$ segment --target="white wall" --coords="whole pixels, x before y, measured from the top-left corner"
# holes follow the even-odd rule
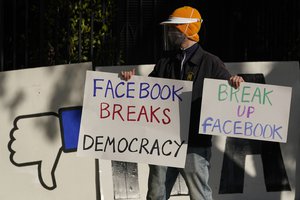
[[[125,199],[145,199],[147,188],[148,165],[144,164],[138,164],[114,163],[114,168],[111,161],[93,159],[81,157],[77,157],[75,152],[62,152],[62,142],[59,122],[55,115],[49,115],[49,113],[57,113],[59,108],[63,108],[82,105],[83,88],[86,70],[91,69],[91,63],[78,64],[55,66],[5,72],[0,72],[0,200],[11,200],[26,199],[31,200],[70,200],[82,199],[93,200],[113,200],[117,197]],[[225,147],[227,137],[213,137],[213,153],[211,163],[210,183],[213,189],[214,199],[226,200],[241,199],[277,199],[287,200],[300,199],[300,186],[297,182],[300,178],[300,169],[297,164],[300,160],[298,152],[300,123],[300,70],[297,62],[250,62],[246,63],[225,63],[233,74],[240,73],[262,73],[265,77],[268,84],[287,86],[293,87],[292,102],[288,138],[288,142],[279,146],[291,191],[266,192],[262,160],[260,154],[247,155],[245,159],[245,174],[241,193],[235,193],[219,194]],[[154,65],[102,67],[96,70],[112,72],[117,72],[135,67],[139,75],[147,75]],[[173,191],[174,195],[180,193],[185,196],[172,196],[173,200],[178,199],[182,200],[189,199],[186,195],[187,190],[181,178]],[[17,124],[19,129],[12,131],[17,117],[30,115],[29,120],[20,119]],[[9,150],[15,150],[14,154]]]
[[[58,118],[53,115],[47,115],[48,112],[52,112],[57,113],[59,108],[82,105],[82,96],[85,77],[85,71],[92,68],[90,63],[81,63],[83,64],[64,65],[4,72],[0,72],[0,187],[0,200],[69,200],[67,199],[78,200],[87,199],[92,200],[96,200],[97,189],[95,179],[95,159],[85,158],[79,158],[73,153],[65,153],[61,151],[62,144]],[[18,129],[10,136],[10,131],[15,127],[13,123],[17,116],[32,115],[32,117],[21,119],[17,123]],[[10,143],[15,153],[10,152],[8,148]],[[42,115],[39,117],[34,115],[36,114]]]

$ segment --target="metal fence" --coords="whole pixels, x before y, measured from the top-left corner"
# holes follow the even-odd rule
[[[255,0],[242,2],[237,0],[225,1],[219,1],[213,0],[205,2],[198,0],[181,1],[165,0],[114,0],[116,11],[113,16],[111,31],[114,38],[114,46],[116,57],[122,57],[122,62],[114,62],[120,64],[140,64],[155,63],[161,54],[161,29],[159,22],[167,18],[174,8],[186,4],[196,7],[201,13],[204,20],[200,33],[200,43],[209,51],[219,56],[223,61],[230,62],[236,61],[291,60],[299,60],[300,50],[300,4],[299,0],[277,1],[266,0],[262,1]],[[47,46],[47,26],[44,22],[44,17],[47,1],[43,0],[25,0],[21,1],[13,0],[0,0],[0,71],[54,64],[47,60],[51,53],[55,54],[57,50],[55,46],[51,47]],[[69,46],[66,42],[61,53],[67,64],[70,60],[68,50]],[[57,24],[65,23],[59,14],[52,20]],[[90,61],[95,57],[95,49],[90,44]],[[78,26],[79,48],[80,50],[82,46],[80,26]],[[81,61],[82,56],[79,50],[77,62]],[[37,12],[33,15],[31,9],[33,5]],[[96,34],[92,31],[90,35],[91,39]],[[102,1],[104,10],[106,1]],[[62,64],[57,61],[55,64]],[[101,55],[105,59],[106,55]]]
[[[99,31],[99,27],[95,27],[96,23],[94,19],[95,14],[98,8],[101,7],[102,13],[106,14],[106,5],[107,1],[96,1],[101,2],[100,6],[95,6],[95,1],[91,1],[88,6],[91,11],[88,16],[83,16],[82,12],[77,13],[78,17],[76,34],[77,46],[78,51],[76,55],[76,60],[70,58],[70,41],[72,20],[70,16],[72,11],[68,3],[74,5],[74,1],[56,1],[64,4],[65,7],[59,6],[59,3],[49,3],[49,1],[39,0],[26,0],[22,1],[12,0],[0,0],[0,56],[1,71],[57,64],[61,64],[73,62],[90,61],[94,59],[95,50],[93,41]],[[90,34],[83,34],[82,26],[80,24],[84,21],[89,24]],[[88,59],[84,58],[83,49],[88,49]],[[60,35],[63,29],[65,34],[63,37]],[[83,39],[91,41],[88,45]],[[80,5],[82,0],[75,1]],[[108,35],[103,35],[103,41]],[[51,43],[48,39],[51,35]],[[49,6],[52,10],[49,12]],[[57,8],[53,7],[57,4]],[[101,50],[102,53],[106,51]]]

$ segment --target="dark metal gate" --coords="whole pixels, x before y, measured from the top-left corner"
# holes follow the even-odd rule
[[[299,60],[300,50],[300,16],[300,2],[296,0],[283,1],[259,0],[241,2],[237,0],[221,1],[212,0],[205,2],[198,0],[181,1],[165,0],[114,0],[115,10],[111,29],[115,44],[114,49],[118,50],[117,54],[121,54],[122,62],[114,62],[120,64],[142,64],[155,63],[161,54],[161,29],[159,22],[167,18],[174,8],[184,5],[190,5],[195,7],[201,12],[204,22],[200,34],[200,41],[204,48],[220,57],[223,61],[230,62],[234,61],[293,60]],[[49,27],[44,22],[44,13],[46,9],[47,1],[27,0],[22,1],[12,0],[0,0],[0,71],[47,65],[51,65],[47,58],[58,49],[48,47],[45,35]],[[66,42],[64,55],[65,64],[70,61],[68,51],[68,46]],[[68,22],[58,15],[53,20],[56,24]],[[94,49],[91,45],[91,58],[93,58]],[[37,9],[35,15],[32,14],[32,9]],[[90,36],[91,38],[97,33],[92,32]],[[80,38],[80,27],[77,32]],[[81,61],[79,51],[78,62]],[[102,5],[105,9],[105,0]],[[84,44],[79,42],[79,46]]]

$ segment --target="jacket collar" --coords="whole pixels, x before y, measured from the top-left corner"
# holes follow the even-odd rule
[[[193,55],[190,57],[189,62],[191,62],[196,65],[199,64],[202,58],[204,51],[200,45],[198,44],[197,43],[198,48],[194,51]]]
[[[183,50],[184,51],[190,51],[192,52],[187,52],[191,54],[187,59],[188,59],[187,62],[190,62],[196,65],[201,61],[203,54],[204,51],[200,45],[200,44],[197,43],[195,44],[191,47],[189,49]],[[179,61],[180,60],[182,59],[182,50],[181,50],[177,53],[176,57]]]

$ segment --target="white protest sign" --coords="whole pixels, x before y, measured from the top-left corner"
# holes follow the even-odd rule
[[[288,125],[290,109],[292,88],[288,87],[250,83],[242,83],[238,89],[235,89],[228,84],[228,81],[211,79],[205,79],[204,83],[199,133],[202,134],[221,135],[231,137],[279,142],[287,142]]]
[[[134,76],[128,81],[121,80],[118,74],[111,73],[87,71],[86,78],[82,116],[78,148],[78,155],[82,155],[96,157],[102,159],[144,163],[161,165],[179,167],[184,167],[187,147],[191,100],[192,82],[139,76]]]

